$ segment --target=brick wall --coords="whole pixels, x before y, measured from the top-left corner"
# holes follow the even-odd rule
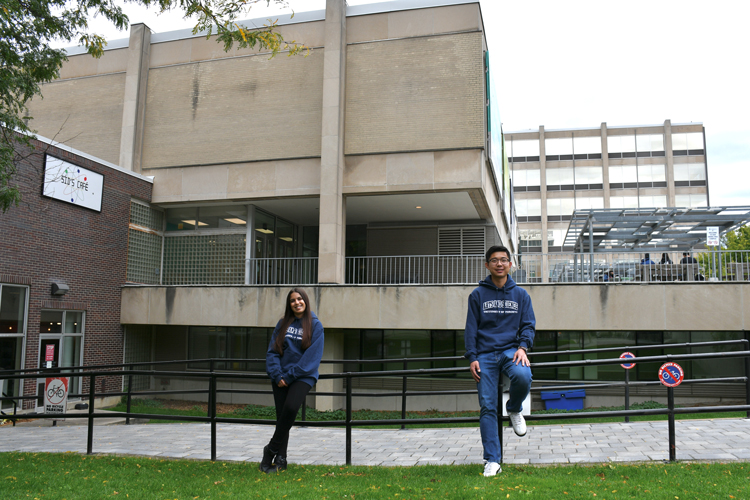
[[[152,184],[142,179],[37,141],[33,141],[37,149],[18,165],[17,179],[23,196],[21,204],[0,215],[0,232],[3,242],[0,252],[0,274],[4,283],[30,284],[25,361],[25,368],[38,368],[39,330],[41,309],[73,309],[85,311],[84,364],[114,364],[123,362],[123,329],[120,323],[120,287],[125,281],[131,196],[150,202]],[[56,157],[104,175],[104,186],[101,213],[41,196],[44,171],[44,150]],[[69,285],[70,291],[62,297],[52,296],[50,290],[52,280]],[[106,391],[120,391],[121,378],[114,377],[105,381]],[[28,379],[24,389],[27,395],[36,393],[35,382]]]
[[[422,37],[349,45],[347,49],[346,118],[345,151],[347,155],[392,152],[474,148],[484,148],[484,77],[482,43],[482,32]]]

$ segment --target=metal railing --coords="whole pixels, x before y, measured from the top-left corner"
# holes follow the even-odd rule
[[[667,253],[668,261],[661,264],[662,254],[649,254],[649,260],[643,252],[611,253],[525,253],[518,256],[513,276],[517,283],[565,283],[608,282],[612,283],[633,281],[642,282],[661,282],[686,281],[696,282],[711,281],[750,281],[750,251],[711,250],[692,253],[690,257],[684,258],[680,252]]]
[[[245,284],[268,285],[291,285],[318,284],[318,257],[289,257],[287,258],[264,258],[246,259]]]
[[[485,268],[483,255],[443,255],[437,256],[424,255],[416,256],[346,257],[346,284],[475,284],[484,278],[487,273]]]
[[[93,454],[94,420],[98,418],[122,417],[127,419],[174,420],[209,423],[211,428],[211,460],[216,460],[217,450],[216,424],[223,423],[276,425],[273,420],[218,417],[216,412],[218,394],[272,394],[272,390],[218,389],[218,381],[223,380],[268,381],[267,375],[260,373],[234,373],[215,371],[216,363],[243,362],[257,363],[262,360],[211,359],[154,362],[74,368],[89,371],[69,372],[29,369],[0,372],[2,379],[35,379],[41,376],[83,377],[88,383],[89,393],[70,395],[88,398],[88,413],[53,415],[23,413],[5,416],[14,421],[18,418],[86,418],[88,427],[87,438],[87,454]],[[316,396],[345,396],[345,419],[336,421],[305,421],[303,406],[302,421],[296,425],[345,428],[346,465],[352,464],[352,431],[353,427],[416,424],[461,423],[477,423],[480,417],[422,418],[406,419],[406,397],[476,394],[476,390],[408,391],[406,382],[399,393],[354,393],[352,381],[359,378],[376,377],[401,377],[466,373],[469,367],[412,369],[321,374],[320,379],[345,379],[346,392],[329,392],[315,391]],[[526,420],[584,419],[594,418],[668,415],[669,461],[676,461],[675,428],[676,414],[744,411],[750,419],[750,352],[747,340],[713,342],[621,347],[556,352],[562,353],[598,354],[605,352],[630,351],[646,348],[700,347],[742,345],[744,351],[732,351],[635,357],[627,359],[626,363],[647,363],[714,358],[723,359],[739,357],[744,358],[744,376],[684,380],[682,384],[743,382],[745,387],[745,404],[675,408],[674,387],[666,387],[668,408],[571,413],[531,414]],[[207,416],[193,416],[134,413],[130,411],[133,396],[172,395],[179,394],[204,394],[208,396]],[[352,420],[353,398],[392,397],[399,394],[402,399],[402,419],[370,420]],[[131,392],[132,377],[142,375],[157,377],[187,377],[204,380],[208,385],[207,389]],[[532,387],[532,391],[573,388],[588,388],[625,387],[626,408],[630,406],[627,387],[634,385],[660,385],[654,373],[654,381],[619,382]],[[533,367],[546,368],[622,364],[625,360],[618,358],[607,358],[552,362],[533,363]],[[104,396],[126,396],[126,412],[95,412],[95,398]],[[124,392],[96,392],[97,379],[114,375],[126,377],[128,390]],[[191,363],[209,363],[209,371],[137,370],[136,366],[161,366]],[[412,362],[460,360],[460,356],[439,358],[407,358],[390,362],[403,362],[405,367]],[[381,362],[386,360],[325,360],[322,362],[336,364]],[[37,399],[36,395],[0,398],[17,401]],[[507,418],[498,414],[498,428],[509,422]],[[529,353],[531,357],[554,354],[550,352]]]

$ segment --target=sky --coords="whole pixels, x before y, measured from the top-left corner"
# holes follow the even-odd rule
[[[497,90],[502,100],[500,107],[504,132],[536,129],[543,124],[545,129],[584,128],[598,127],[604,121],[610,126],[662,124],[668,118],[673,124],[702,122],[705,127],[710,201],[711,206],[750,205],[750,98],[748,92],[747,50],[750,46],[750,30],[745,26],[750,15],[750,2],[743,0],[717,0],[713,2],[686,0],[632,0],[625,2],[594,0],[480,0],[481,9]],[[128,13],[131,23],[143,22],[155,33],[191,27],[196,23],[175,12],[158,15],[155,10],[115,0]],[[127,38],[128,32],[119,32],[100,18],[91,21],[91,30],[110,39]],[[289,0],[289,6],[296,12],[325,9],[325,0]],[[263,3],[252,8],[247,18],[262,18],[289,11],[267,6]],[[376,3],[371,0],[348,0],[349,5]]]

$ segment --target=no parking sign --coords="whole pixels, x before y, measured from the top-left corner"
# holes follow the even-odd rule
[[[667,362],[660,367],[658,374],[659,379],[664,386],[671,387],[676,387],[684,380],[684,372],[680,365],[673,362]]]
[[[618,357],[621,359],[626,359],[635,358],[634,354],[630,352],[624,352]],[[620,366],[626,369],[630,369],[634,367],[636,363],[624,363]]]

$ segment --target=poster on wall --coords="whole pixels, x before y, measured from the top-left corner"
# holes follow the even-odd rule
[[[101,212],[103,184],[104,176],[100,174],[68,162],[50,155],[46,155],[45,164],[45,174],[43,188],[43,195],[57,200]]]

